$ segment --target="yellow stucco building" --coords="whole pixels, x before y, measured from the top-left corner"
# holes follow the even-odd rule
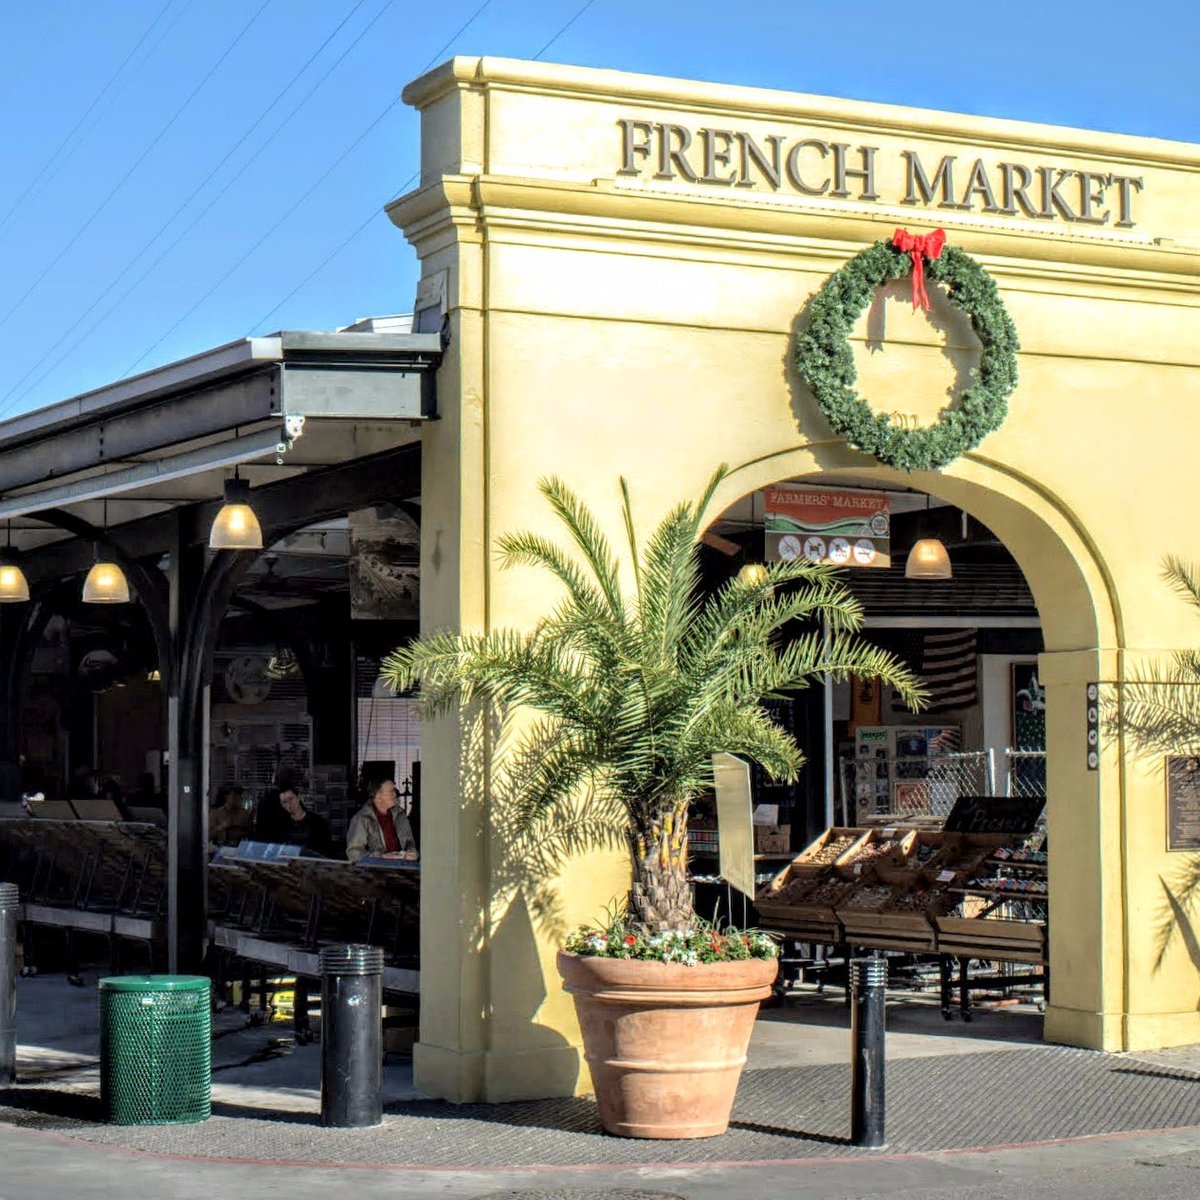
[[[536,489],[539,476],[558,473],[615,526],[618,474],[628,477],[643,528],[700,488],[719,462],[731,465],[717,508],[775,482],[838,471],[927,491],[979,518],[1006,543],[1030,583],[1042,621],[1047,708],[1052,994],[1044,1031],[1051,1041],[1116,1050],[1200,1041],[1200,971],[1179,938],[1158,968],[1152,931],[1179,855],[1167,854],[1163,771],[1118,744],[1104,744],[1098,771],[1086,763],[1086,685],[1118,682],[1165,649],[1195,642],[1193,616],[1159,580],[1164,554],[1198,557],[1187,516],[1200,502],[1189,429],[1200,394],[1200,147],[1159,141],[769,91],[489,58],[455,58],[405,90],[422,115],[421,185],[389,209],[422,260],[421,302],[444,306],[451,340],[440,378],[442,419],[423,431],[423,627],[527,625],[547,602],[535,572],[498,572],[492,544],[505,530],[552,527]],[[444,720],[426,733],[424,848],[423,918],[421,1040],[415,1055],[418,1087],[459,1101],[568,1093],[586,1087],[573,1011],[557,980],[547,895],[557,895],[559,922],[593,918],[625,885],[625,862],[599,854],[564,864],[556,879],[536,878],[489,793],[488,745]],[[835,437],[792,367],[793,336],[804,306],[833,271],[899,225],[921,232],[937,226],[992,274],[1021,337],[1020,378],[1005,425],[943,471],[907,476],[883,467]],[[856,342],[862,390],[876,408],[929,422],[972,352],[968,325],[948,314],[934,321],[889,302],[886,354],[871,356]]]

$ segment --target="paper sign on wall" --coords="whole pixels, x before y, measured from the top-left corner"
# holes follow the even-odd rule
[[[845,489],[782,487],[765,490],[764,495],[765,558],[769,561],[795,561],[800,559],[846,567],[885,568],[890,566],[890,514],[887,494]]]

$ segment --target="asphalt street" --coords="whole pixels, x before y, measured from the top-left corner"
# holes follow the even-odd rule
[[[31,1133],[0,1125],[0,1200],[104,1200],[119,1195],[136,1195],[141,1200],[210,1200],[215,1195],[252,1195],[258,1200],[323,1200],[352,1186],[356,1200],[450,1198],[457,1200],[589,1200],[602,1195],[617,1200],[683,1197],[687,1200],[851,1198],[886,1197],[895,1200],[1007,1200],[1030,1197],[1052,1200],[1191,1200],[1200,1194],[1200,1129],[1092,1138],[1064,1143],[978,1152],[881,1156],[866,1161],[822,1160],[757,1166],[743,1163],[690,1168],[620,1170],[612,1168],[505,1171],[417,1171],[391,1167],[300,1167],[159,1157],[83,1144],[57,1134]]]

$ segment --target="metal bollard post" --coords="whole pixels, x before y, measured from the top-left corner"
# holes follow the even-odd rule
[[[870,1148],[883,1148],[885,1143],[885,1002],[888,966],[883,958],[852,959],[850,965],[851,997],[852,1077],[851,1139],[854,1145]]]
[[[382,1120],[381,1090],[382,1036],[381,978],[384,962],[382,949],[368,945],[343,945],[325,948],[319,957],[322,977],[321,1004],[322,1072],[321,1105],[322,1125],[336,1127],[358,1127],[378,1125]]]
[[[0,1085],[14,1083],[16,1076],[16,1021],[17,1003],[16,990],[17,968],[17,929],[20,906],[18,886],[8,883],[0,883]]]

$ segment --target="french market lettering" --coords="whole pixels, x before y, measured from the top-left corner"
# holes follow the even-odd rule
[[[801,195],[875,202],[884,199],[876,189],[879,147],[776,134],[757,137],[742,131],[713,128],[693,130],[682,124],[622,118],[617,121],[622,140],[620,176],[638,176],[649,170],[653,179],[743,188],[789,189]],[[905,194],[890,199],[905,205],[1096,225],[1133,228],[1135,194],[1143,190],[1144,178],[1099,170],[1093,171],[1048,164],[973,161],[948,153],[932,165],[914,150],[900,150],[904,162]]]

